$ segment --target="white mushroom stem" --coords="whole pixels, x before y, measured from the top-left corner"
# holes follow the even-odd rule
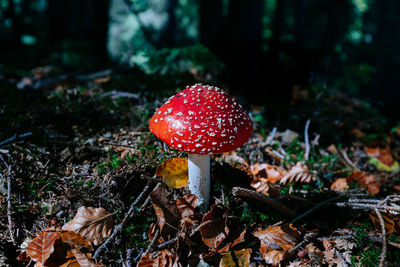
[[[189,179],[188,183],[190,192],[198,197],[200,210],[202,211],[206,211],[208,207],[210,191],[210,156],[208,155],[192,154],[188,154],[188,167]]]

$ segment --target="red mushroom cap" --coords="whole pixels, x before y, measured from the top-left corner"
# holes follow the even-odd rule
[[[158,109],[150,120],[149,125],[150,130],[161,140],[173,148],[179,150],[194,154],[209,154],[227,152],[235,149],[247,141],[252,132],[252,123],[248,113],[231,97],[221,90],[216,87],[199,84],[187,88],[169,99],[163,106]]]

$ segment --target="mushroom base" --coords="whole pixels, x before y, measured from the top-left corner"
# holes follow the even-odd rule
[[[189,179],[188,183],[190,192],[198,197],[200,210],[202,211],[206,211],[208,207],[210,191],[210,155],[188,154],[188,167]]]

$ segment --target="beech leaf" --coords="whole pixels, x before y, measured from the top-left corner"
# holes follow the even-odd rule
[[[161,177],[167,186],[171,188],[178,188],[185,187],[188,182],[188,163],[187,159],[183,158],[175,157],[177,158],[172,158],[165,161],[159,165],[156,171],[156,176]]]
[[[109,213],[109,212],[102,208],[87,207],[83,206],[78,209],[77,213],[71,221],[65,224],[62,228],[64,230],[69,230],[78,233],[93,243],[93,244],[98,245],[102,243],[103,239],[109,236],[111,232],[113,225],[113,221],[112,217],[113,213]]]
[[[262,257],[268,264],[277,265],[284,259],[286,252],[294,247],[299,236],[298,230],[290,225],[284,225],[280,226],[271,226],[263,230],[257,231],[252,234],[261,241],[260,252]]]
[[[31,259],[44,265],[46,261],[54,251],[54,245],[56,241],[56,240],[60,239],[60,237],[58,233],[54,231],[48,231],[44,230],[39,233],[29,244],[27,248],[26,255],[31,258]]]
[[[211,210],[204,216],[201,222],[200,234],[205,245],[214,250],[218,247],[227,236],[229,232],[229,230],[226,225],[227,221],[227,209],[224,205],[220,204],[215,204],[211,206]]]
[[[238,266],[243,267],[248,267],[250,264],[251,249],[249,247],[248,249],[244,249],[225,254],[221,260],[219,267],[236,267],[237,265],[238,263]],[[232,256],[233,252],[235,256],[237,261],[237,264],[236,263]]]

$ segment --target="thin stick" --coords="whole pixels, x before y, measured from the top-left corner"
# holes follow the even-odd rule
[[[344,160],[348,165],[349,166],[354,169],[358,171],[360,170],[349,158],[346,151],[342,149],[340,149],[340,155],[342,156]]]
[[[349,207],[355,209],[373,210],[376,208],[380,210],[380,211],[389,212],[400,212],[400,208],[396,207],[389,206],[385,205],[376,205],[371,204],[357,203],[344,202],[342,203],[335,203],[336,206],[341,207]]]
[[[150,244],[147,248],[145,252],[146,255],[147,253],[152,252],[153,249],[152,249],[159,238],[160,234],[160,229],[158,228],[153,238],[153,239]]]
[[[342,197],[338,196],[326,200],[314,206],[314,207],[295,218],[289,223],[294,223],[299,220],[313,212],[318,209],[330,202],[341,198]]]
[[[384,223],[384,220],[380,212],[376,207],[374,210],[378,217],[380,222],[382,234],[382,250],[379,265],[379,267],[383,267],[385,266],[386,256],[387,247],[386,236],[386,231]]]
[[[12,209],[11,211],[11,177],[14,181],[15,179],[13,175],[12,176],[11,170],[9,166],[2,156],[0,153],[0,158],[3,163],[7,169],[7,213],[8,223],[8,227],[10,234],[10,238],[14,246],[16,244],[13,232]]]
[[[236,197],[246,197],[258,200],[268,204],[274,208],[284,213],[289,216],[295,216],[296,212],[289,208],[284,205],[278,201],[271,198],[265,195],[252,190],[247,189],[239,187],[234,187],[232,190],[232,194]]]
[[[161,250],[177,242],[178,241],[178,237],[174,237],[176,238],[173,238],[165,242],[158,245],[157,249]]]
[[[1,142],[0,141],[0,146],[6,145],[7,144],[12,143],[18,140],[32,135],[32,132],[28,132],[28,133],[21,134],[19,135],[15,135]]]
[[[98,259],[98,258],[106,248],[111,241],[117,236],[122,229],[127,219],[128,218],[133,214],[135,206],[137,205],[148,192],[150,188],[150,182],[148,182],[141,193],[139,195],[131,205],[129,209],[121,223],[114,227],[113,233],[112,233],[102,245],[97,248],[93,257],[94,259]]]
[[[309,159],[310,147],[309,141],[308,130],[310,124],[310,120],[309,118],[306,122],[304,132],[305,146],[305,150],[304,159],[307,160]]]

